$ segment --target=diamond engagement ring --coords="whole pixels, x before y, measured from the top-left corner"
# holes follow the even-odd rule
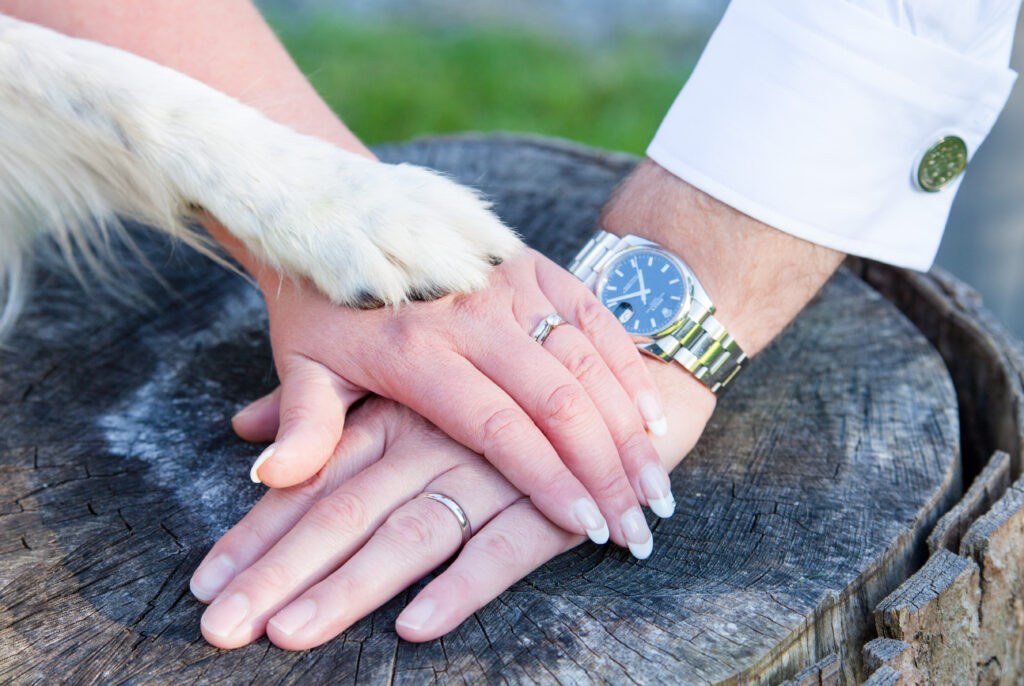
[[[433,492],[422,492],[419,497],[431,499],[442,504],[453,514],[461,529],[463,546],[469,540],[472,534],[470,524],[466,513],[456,501],[445,495]]]
[[[543,345],[549,335],[553,329],[562,324],[566,323],[564,319],[556,313],[554,313],[544,318],[535,328],[531,333],[531,337],[539,343]]]

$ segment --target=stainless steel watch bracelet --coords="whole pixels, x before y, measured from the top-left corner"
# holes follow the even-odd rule
[[[639,344],[643,350],[665,361],[675,360],[717,395],[737,376],[748,358],[732,337],[714,316],[714,306],[695,297],[691,299],[691,309],[675,326],[651,341]],[[598,231],[570,263],[567,269],[594,290],[602,268],[624,248],[642,245],[661,247],[656,243],[635,237],[631,241],[604,231]]]

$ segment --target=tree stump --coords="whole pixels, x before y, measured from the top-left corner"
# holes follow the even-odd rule
[[[263,307],[253,286],[181,247],[140,232],[136,241],[161,280],[134,258],[124,257],[126,275],[148,302],[134,306],[88,294],[59,266],[47,260],[9,350],[0,352],[1,469],[0,682],[139,683],[642,683],[646,684],[775,683],[794,676],[801,683],[859,682],[865,676],[860,647],[875,636],[872,609],[925,561],[925,536],[962,493],[957,395],[942,358],[899,309],[843,268],[794,324],[760,356],[722,401],[702,441],[671,476],[679,510],[671,520],[652,522],[657,542],[653,557],[641,563],[613,546],[582,545],[539,569],[441,640],[416,646],[397,639],[392,623],[409,596],[404,593],[323,647],[300,653],[284,652],[263,639],[245,648],[223,652],[204,643],[199,632],[200,605],[188,592],[188,577],[210,545],[256,501],[264,489],[246,480],[256,449],[233,436],[228,418],[275,384]],[[404,160],[439,168],[489,194],[502,217],[553,258],[564,264],[593,229],[602,200],[635,162],[633,158],[532,138],[466,136],[385,147],[378,151],[386,161]]]

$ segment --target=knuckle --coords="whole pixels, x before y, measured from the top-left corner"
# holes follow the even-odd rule
[[[318,528],[335,533],[341,530],[357,533],[365,531],[368,525],[368,510],[365,502],[356,494],[348,492],[332,494],[316,503],[310,510],[308,516]]]
[[[403,548],[411,546],[417,547],[430,546],[435,540],[445,523],[439,518],[435,508],[418,507],[413,511],[406,511],[400,510],[392,514],[381,528],[380,534]]]
[[[642,380],[646,381],[648,373],[640,353],[638,349],[634,346],[630,346],[618,362],[617,368],[620,378]]]
[[[240,536],[242,540],[255,541],[256,545],[249,543],[246,544],[248,548],[264,550],[269,549],[274,542],[263,527],[254,526],[249,522],[244,519],[238,522],[232,530],[232,536]]]
[[[418,323],[408,322],[403,321],[399,338],[393,340],[402,340],[402,347],[413,355],[424,354],[439,347],[447,347],[445,340],[441,338],[438,330],[426,327]]]
[[[484,605],[495,597],[510,584],[506,583],[499,589],[494,588],[499,577],[491,570],[485,568],[481,565],[463,565],[453,564],[438,577],[438,581],[444,585],[440,587],[448,590],[452,599],[451,612],[468,615]]]
[[[312,412],[307,406],[296,404],[281,408],[280,421],[283,426],[289,426],[303,423],[309,421],[312,416]]]
[[[499,450],[503,447],[512,445],[525,436],[527,431],[525,415],[513,408],[502,408],[490,415],[483,425],[483,445],[485,453],[489,453],[493,450]]]
[[[455,298],[452,303],[453,315],[461,321],[467,321],[475,323],[482,321],[491,321],[494,317],[496,303],[489,292],[479,291]]]
[[[584,298],[578,302],[574,313],[577,327],[588,336],[592,338],[607,325],[607,319],[609,312],[606,307],[590,294],[590,297]]]
[[[336,574],[328,580],[330,597],[346,605],[349,600],[365,597],[366,591],[365,584],[359,584],[352,576],[345,574]]]
[[[627,431],[624,435],[618,436],[616,442],[619,448],[620,454],[627,455],[637,455],[643,453],[653,452],[654,448],[648,435],[641,429]]]
[[[523,559],[517,540],[507,532],[502,531],[486,532],[474,536],[467,544],[467,548],[471,546],[474,552],[488,559],[491,565],[498,569],[507,568],[511,564]]]
[[[557,425],[571,425],[583,421],[587,416],[589,409],[587,399],[583,391],[577,384],[563,384],[558,386],[547,396],[542,405],[542,416],[547,422]]]
[[[295,580],[289,569],[279,561],[272,559],[264,559],[245,573],[247,583],[258,588],[281,590],[291,589],[294,584]]]
[[[592,382],[596,382],[601,376],[605,366],[603,359],[592,349],[582,345],[574,348],[567,356],[565,366],[579,381],[585,385]]]
[[[609,502],[617,500],[623,493],[629,491],[630,487],[623,473],[617,467],[604,470],[595,476],[588,486],[588,490],[597,501]]]

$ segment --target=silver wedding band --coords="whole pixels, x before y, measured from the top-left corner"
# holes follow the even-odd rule
[[[556,313],[554,313],[544,318],[535,328],[530,336],[540,344],[543,345],[550,333],[558,326],[566,323],[564,319]]]
[[[420,493],[420,497],[428,498],[438,502],[445,506],[454,516],[460,527],[462,534],[462,544],[464,545],[470,538],[472,534],[470,524],[467,516],[465,512],[458,503],[448,496],[439,493],[431,492]]]

